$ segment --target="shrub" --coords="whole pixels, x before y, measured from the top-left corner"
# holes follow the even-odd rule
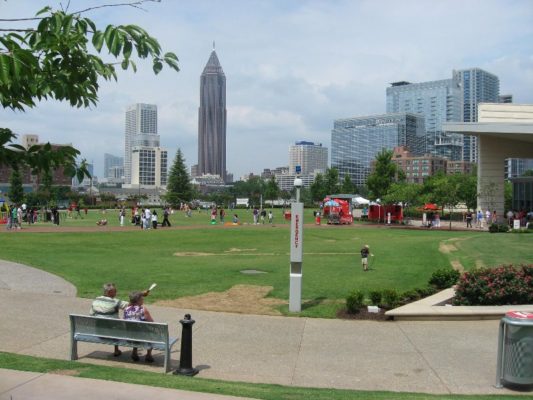
[[[480,269],[464,273],[461,277],[457,286],[454,301],[454,305],[502,305],[533,304],[533,290],[530,289],[533,285],[533,264],[528,265],[522,265],[515,267],[511,265],[504,265],[493,269],[487,268]]]
[[[414,290],[410,290],[406,291],[399,295],[399,300],[400,304],[407,304],[420,299],[421,297],[419,293],[416,289],[412,289]]]
[[[381,302],[382,297],[382,293],[383,292],[375,290],[377,291],[370,291],[369,296],[372,305],[379,305]]]
[[[382,291],[382,302],[383,308],[391,309],[392,308],[396,307],[398,304],[398,298],[399,300],[398,292],[394,289],[387,289]]]
[[[346,306],[348,313],[354,314],[359,313],[360,309],[364,307],[364,294],[362,291],[356,290],[349,294],[347,298],[346,299]]]
[[[435,287],[440,290],[448,288],[456,284],[460,277],[460,273],[452,268],[447,268],[443,269],[439,269],[434,272],[429,280],[429,284]]]
[[[504,224],[492,223],[489,227],[489,232],[492,233],[503,233],[508,232],[509,228],[510,227],[506,224]]]
[[[421,298],[430,296],[436,293],[437,290],[432,286],[428,286],[425,288],[419,288],[415,289],[419,294]]]

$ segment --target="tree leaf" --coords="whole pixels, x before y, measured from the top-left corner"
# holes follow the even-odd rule
[[[40,10],[35,14],[36,16],[41,15],[43,14],[51,11],[51,7],[49,6],[47,6],[45,7]]]
[[[98,52],[100,52],[104,42],[104,35],[101,31],[97,31],[93,34],[92,41],[93,45]]]
[[[157,74],[162,70],[163,66],[163,64],[159,61],[154,61],[153,66],[153,70],[155,74]]]

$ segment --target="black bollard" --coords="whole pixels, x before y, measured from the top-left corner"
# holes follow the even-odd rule
[[[180,357],[180,364],[178,369],[173,374],[179,375],[192,376],[196,375],[199,371],[192,367],[192,327],[195,321],[191,319],[191,314],[186,314],[180,322],[182,325],[181,348]]]

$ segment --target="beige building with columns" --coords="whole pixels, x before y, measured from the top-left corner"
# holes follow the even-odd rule
[[[456,132],[476,136],[478,140],[478,209],[496,211],[500,216],[504,216],[504,194],[505,158],[533,158],[533,105],[525,104],[500,104],[486,103],[478,105],[478,122],[472,123],[445,123],[443,129],[449,132]]]

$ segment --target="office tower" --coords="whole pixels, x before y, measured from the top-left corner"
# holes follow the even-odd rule
[[[525,172],[529,170],[533,170],[533,159],[528,159],[510,158],[505,160],[505,178],[508,179],[521,177]]]
[[[451,79],[433,81],[418,83],[413,83],[402,81],[393,83],[386,90],[387,101],[386,106],[387,113],[413,113],[421,115],[425,118],[425,127],[428,143],[428,151],[436,155],[441,155],[453,159],[461,159],[462,143],[462,135],[450,133],[444,134],[442,130],[442,123],[450,121],[462,121],[462,94],[460,76],[454,72]],[[410,147],[411,152],[415,153]]]
[[[463,92],[463,117],[462,122],[478,122],[478,103],[496,103],[500,102],[499,87],[499,80],[497,76],[478,68],[463,69],[456,72],[459,76]],[[477,162],[478,145],[476,137],[468,135],[464,135],[463,142],[463,161]],[[510,100],[506,95],[505,100]]]
[[[382,149],[392,150],[398,146],[405,146],[415,155],[423,155],[427,146],[424,123],[424,118],[419,115],[407,113],[394,113],[387,114],[335,120],[331,136],[331,166],[337,168],[341,181],[348,174],[355,185],[364,185],[370,172],[371,163]]]
[[[200,97],[198,139],[198,175],[219,175],[225,182],[226,176],[226,79],[214,48],[200,78]]]
[[[134,146],[132,149],[132,171],[131,180],[133,185],[138,185],[147,188],[155,188],[167,185],[168,158],[168,154],[167,150],[160,147],[138,146]]]
[[[123,172],[124,158],[106,153],[104,155],[104,178],[112,178],[116,179],[117,170],[118,166]]]
[[[327,169],[328,163],[328,149],[320,144],[316,144],[312,142],[304,141],[299,141],[289,147],[289,168],[290,174],[294,174],[296,170],[296,166],[301,166],[301,175],[309,175],[318,172],[323,173]]]
[[[134,146],[159,147],[159,136],[157,133],[157,105],[137,103],[128,107],[126,113],[125,138],[124,170],[125,184],[133,184],[132,179],[132,150]]]
[[[513,103],[513,95],[511,94],[506,94],[504,95],[500,95],[499,98],[499,103]]]

